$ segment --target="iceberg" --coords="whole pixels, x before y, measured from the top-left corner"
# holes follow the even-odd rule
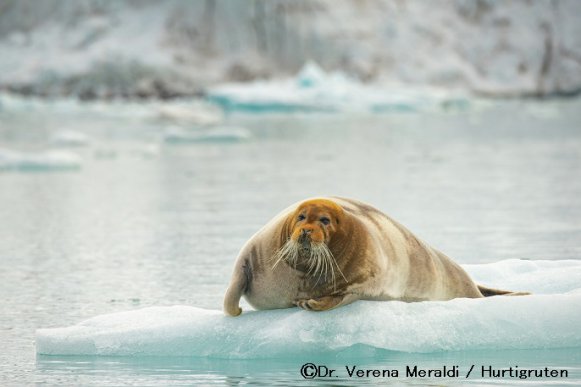
[[[486,265],[464,265],[476,278],[491,279],[507,289],[532,291],[534,295],[518,297],[494,297],[482,299],[458,299],[442,302],[420,302],[416,303],[360,301],[331,311],[315,313],[294,308],[266,311],[247,311],[237,318],[223,316],[222,311],[203,309],[191,306],[153,307],[98,316],[70,327],[36,330],[36,352],[43,355],[166,356],[181,356],[236,359],[283,358],[335,354],[362,356],[379,351],[397,351],[423,353],[446,351],[501,349],[581,348],[581,332],[578,327],[581,316],[581,261],[528,261],[510,260]]]
[[[315,62],[307,62],[296,76],[291,79],[224,84],[209,88],[207,92],[208,100],[221,106],[225,111],[268,112],[369,112],[377,113],[388,112],[412,112],[433,109],[466,109],[469,105],[469,101],[466,97],[453,95],[441,90],[426,88],[414,88],[398,85],[370,85],[364,84],[340,72],[325,73]]]
[[[25,172],[67,170],[76,170],[81,168],[82,164],[82,159],[78,154],[62,150],[48,150],[35,153],[3,149],[0,149],[0,171],[20,171]]]

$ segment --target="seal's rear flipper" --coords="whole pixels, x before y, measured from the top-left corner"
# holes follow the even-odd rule
[[[239,306],[239,301],[242,293],[239,286],[233,282],[229,287],[227,291],[224,299],[223,310],[226,315],[235,317],[241,314],[242,310]]]
[[[476,285],[481,293],[484,297],[488,297],[501,295],[508,296],[520,296],[529,295],[532,293],[526,292],[516,292],[504,290],[495,289],[486,287],[480,285]]]
[[[231,281],[224,298],[224,302],[223,306],[225,314],[231,316],[237,316],[241,314],[242,310],[239,306],[239,302],[242,295],[247,289],[249,280],[247,273],[247,265],[236,264]]]

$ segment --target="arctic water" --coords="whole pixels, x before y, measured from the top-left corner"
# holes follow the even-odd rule
[[[481,102],[472,100],[467,107],[416,112],[348,113],[231,114],[210,130],[160,116],[156,104],[84,104],[71,101],[44,102],[3,97],[0,110],[0,384],[126,385],[253,384],[264,385],[337,384],[532,384],[573,385],[581,383],[581,329],[577,328],[580,315],[581,261],[581,104],[579,100]],[[536,293],[528,297],[409,304],[362,302],[319,315],[296,309],[254,313],[246,303],[243,317],[228,320],[218,313],[236,254],[244,242],[277,212],[300,199],[324,194],[353,197],[370,203],[397,219],[421,238],[460,262],[480,283]],[[464,377],[471,366],[567,369],[568,378],[532,379]],[[405,366],[428,368],[459,366],[460,378],[405,379]],[[399,369],[399,379],[348,378],[345,365],[366,369]],[[299,368],[308,362],[340,370],[338,379],[303,380]]]

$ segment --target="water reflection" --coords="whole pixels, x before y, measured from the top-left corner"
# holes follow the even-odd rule
[[[570,385],[581,379],[581,352],[577,349],[452,352],[418,354],[383,351],[363,347],[356,350],[350,349],[348,357],[340,353],[333,357],[311,357],[303,359],[231,360],[224,359],[155,357],[135,358],[37,356],[37,377],[49,383],[74,372],[80,384],[123,384],[127,382],[141,385],[192,384],[238,385],[242,384],[263,385],[353,385],[372,385],[388,383],[421,385],[428,380],[424,378],[406,376],[406,367],[428,370],[458,367],[458,377],[433,378],[429,381],[439,385],[462,384],[488,385],[509,384],[524,381],[520,379],[482,377],[481,368],[491,366],[495,369],[517,369],[564,369],[568,371],[568,378],[542,379],[527,379],[540,384]],[[313,380],[306,380],[300,375],[301,366],[308,362],[336,370],[337,378],[318,377]],[[346,367],[352,370],[354,365],[356,370],[397,370],[397,376],[383,376],[379,377],[350,375]],[[474,366],[469,378],[465,378],[473,364]]]

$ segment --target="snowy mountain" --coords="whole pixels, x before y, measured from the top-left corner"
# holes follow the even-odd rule
[[[581,0],[534,1],[448,0],[421,1],[415,0],[315,0],[229,1],[225,0],[185,1],[29,0],[0,0],[0,88],[28,94],[50,95],[75,94],[83,98],[151,96],[166,98],[203,92],[209,85],[269,78],[284,78],[295,74],[307,61],[314,61],[327,71],[342,71],[354,79],[380,84],[396,83],[451,88],[493,96],[521,96],[570,95],[581,92]]]

